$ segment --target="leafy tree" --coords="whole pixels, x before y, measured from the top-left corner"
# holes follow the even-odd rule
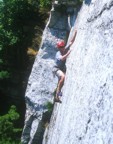
[[[43,8],[50,8],[52,3],[52,0],[39,0],[40,2],[40,7]]]
[[[5,66],[3,65],[10,65],[14,63],[15,55],[17,55],[16,59],[18,59],[15,62],[17,67],[18,66],[22,67],[21,66],[22,63],[18,65],[18,63],[16,63],[17,62],[19,61],[18,58],[19,60],[18,56],[19,58],[20,56],[20,63],[22,58],[23,62],[23,55],[27,56],[26,55],[26,49],[22,47],[22,44],[25,42],[26,38],[26,34],[24,31],[24,24],[25,26],[27,22],[30,21],[30,18],[33,18],[35,11],[34,13],[33,7],[29,2],[28,4],[28,0],[2,0],[4,1],[0,1],[0,40],[1,38],[0,45],[0,59],[3,61],[2,66],[3,70]]]
[[[19,143],[20,140],[17,138],[17,134],[22,130],[18,128],[15,128],[14,123],[15,121],[19,119],[19,115],[16,111],[16,107],[13,105],[8,112],[8,113],[2,116],[0,116],[0,144],[15,144]]]

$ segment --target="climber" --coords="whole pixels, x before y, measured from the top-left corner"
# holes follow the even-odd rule
[[[58,50],[60,50],[56,53],[56,57],[54,70],[55,74],[58,78],[58,83],[56,91],[55,100],[55,102],[57,102],[61,103],[60,96],[61,98],[62,94],[61,90],[64,82],[66,69],[66,64],[65,66],[66,59],[70,53],[71,51],[70,47],[73,43],[75,39],[77,32],[77,31],[76,29],[73,37],[70,43],[66,46],[65,47],[65,42],[63,40],[58,42],[57,45]]]

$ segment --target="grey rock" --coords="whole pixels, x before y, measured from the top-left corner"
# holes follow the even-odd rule
[[[58,16],[56,16],[56,20],[53,19],[54,15],[52,15],[52,11],[48,22],[43,33],[43,36],[41,45],[37,56],[34,63],[29,79],[25,95],[26,105],[26,109],[25,122],[22,134],[21,141],[22,144],[36,144],[34,143],[42,144],[41,140],[43,135],[43,127],[42,120],[44,113],[48,111],[46,104],[49,102],[53,103],[54,96],[53,94],[57,86],[57,81],[58,81],[57,77],[54,77],[52,70],[53,72],[53,70],[55,55],[57,51],[56,44],[59,40],[63,39],[66,40],[67,28],[68,24],[67,17],[66,15],[58,14],[63,16],[58,19],[57,21]]]
[[[74,7],[74,13],[70,17],[70,24],[68,21],[68,15],[63,14],[61,19],[59,17],[60,13],[52,11],[47,25],[44,31],[43,36],[42,43],[39,52],[37,56],[29,79],[25,97],[26,99],[26,105],[27,107],[26,112],[25,123],[22,135],[22,144],[89,144],[113,144],[113,108],[112,104],[113,100],[113,36],[113,0],[85,0],[80,10],[76,16],[77,9],[76,11]],[[77,30],[77,36],[75,41],[72,46],[73,50],[67,60],[66,67],[67,65],[66,77],[63,89],[62,104],[55,103],[53,112],[49,126],[46,128],[43,139],[43,143],[40,139],[43,135],[39,135],[43,133],[41,128],[42,126],[42,119],[43,115],[47,110],[46,105],[48,101],[53,102],[53,93],[56,87],[57,83],[57,78],[53,76],[52,71],[54,63],[55,54],[57,50],[55,46],[57,41],[61,39],[66,39],[66,34],[67,30],[71,29],[68,41],[70,40],[74,32],[75,27]]]
[[[43,144],[112,144],[113,142],[113,90],[113,29],[113,0],[93,0],[88,3],[88,1],[84,1],[81,9],[78,14],[75,27],[77,28],[77,36],[75,41],[73,45],[72,44],[73,49],[67,61],[67,68],[66,77],[63,89],[62,105],[58,104],[54,105],[54,110],[52,115],[50,124],[47,128],[44,135]]]

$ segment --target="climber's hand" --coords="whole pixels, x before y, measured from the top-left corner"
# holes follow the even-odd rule
[[[71,45],[70,49],[70,53],[73,49],[73,48]]]

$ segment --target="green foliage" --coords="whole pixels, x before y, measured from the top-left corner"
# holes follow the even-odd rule
[[[9,71],[10,67],[9,69],[10,66],[14,68],[13,66],[20,67],[18,68],[22,67],[22,63],[24,65],[25,60],[25,56],[27,60],[27,52],[26,54],[27,49],[26,44],[27,46],[26,37],[26,33],[24,30],[25,27],[27,27],[27,25],[33,18],[37,16],[38,12],[36,10],[36,6],[39,4],[35,1],[35,4],[34,2],[33,4],[33,0],[2,0],[1,2],[0,0],[0,65],[0,71],[3,71],[3,72],[0,72],[0,78],[5,78],[5,76],[7,76],[6,72],[4,72],[5,71]],[[24,44],[24,49],[23,47]]]
[[[47,110],[43,115],[42,120],[45,124],[50,122],[51,115],[53,110],[54,104],[50,103],[52,102],[47,102],[46,106]]]
[[[0,64],[3,64],[3,60],[1,58],[0,60]]]
[[[78,3],[81,4],[82,4],[84,0],[78,0]]]
[[[39,4],[40,8],[44,8],[47,9],[45,8],[50,8],[52,4],[52,0],[39,0],[40,2],[40,6]]]
[[[9,78],[9,73],[6,71],[1,71],[0,74],[0,79]]]
[[[0,116],[0,144],[19,144],[19,140],[17,138],[17,133],[21,131],[21,129],[17,128],[15,128],[14,123],[17,119],[18,121],[19,115],[16,111],[16,107],[13,105],[8,112],[8,113],[2,116]]]
[[[30,17],[31,13],[31,9],[32,9],[30,4],[29,4],[27,0],[18,0],[20,1],[14,0],[4,0],[0,2],[0,32],[1,32],[0,36],[4,42],[4,43],[9,45],[13,45],[19,41],[20,41],[23,36],[22,37],[23,32],[22,25],[24,23],[21,23],[23,19],[24,21],[26,20]]]
[[[50,112],[51,113],[53,109],[53,105],[54,106],[51,102],[48,102],[46,106],[48,110],[48,112]]]

